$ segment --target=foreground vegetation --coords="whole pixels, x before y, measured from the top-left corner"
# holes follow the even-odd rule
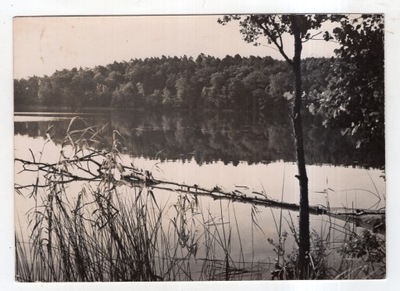
[[[98,140],[100,130],[94,127],[72,131],[71,123],[58,161],[51,163],[42,162],[41,157],[33,156],[31,161],[21,161],[24,172],[33,172],[37,177],[35,184],[16,185],[16,192],[35,200],[35,207],[28,213],[30,234],[26,236],[24,228],[16,231],[16,279],[20,281],[147,281],[170,280],[230,280],[253,279],[298,279],[298,272],[296,267],[298,231],[291,219],[287,224],[289,233],[285,231],[282,216],[274,218],[276,222],[276,238],[265,238],[274,249],[276,257],[266,261],[244,255],[242,247],[245,242],[240,231],[233,201],[245,200],[238,192],[231,200],[228,215],[219,198],[222,192],[218,189],[211,189],[210,194],[219,201],[219,213],[213,213],[202,205],[198,196],[206,190],[196,185],[192,189],[178,185],[173,190],[178,198],[171,206],[159,199],[156,181],[149,172],[144,172],[129,165],[122,164],[118,132],[114,131],[112,147],[107,150],[96,150],[93,146]],[[342,224],[337,220],[327,218],[325,226],[329,231],[311,232],[310,270],[309,279],[332,279],[383,278],[385,274],[385,237],[367,230],[359,233],[352,222]],[[250,208],[254,231],[259,230],[258,211],[256,203]],[[294,249],[287,241],[295,240]],[[246,200],[250,204],[256,201]]]

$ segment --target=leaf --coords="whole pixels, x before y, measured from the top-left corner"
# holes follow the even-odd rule
[[[36,163],[35,157],[31,149],[29,147],[29,150],[32,156],[33,162],[34,163]]]
[[[341,135],[343,136],[349,133],[350,129],[351,128],[347,128],[343,130],[341,130]]]
[[[156,199],[152,190],[148,190],[148,192],[151,196],[154,202],[158,209],[159,207],[156,200]]]
[[[294,97],[294,95],[293,94],[289,92],[285,92],[283,95],[283,97],[284,97],[289,101],[293,99]]]
[[[352,135],[356,134],[360,126],[361,125],[356,125],[351,132],[351,136]]]
[[[333,33],[336,34],[338,34],[342,32],[342,29],[339,27],[337,27],[333,29]]]

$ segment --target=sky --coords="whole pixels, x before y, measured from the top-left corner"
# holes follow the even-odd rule
[[[264,45],[256,47],[243,41],[242,36],[239,32],[238,22],[231,22],[224,26],[217,23],[218,16],[214,15],[202,16],[119,16],[107,17],[101,16],[93,17],[15,17],[13,21],[13,44],[14,78],[24,78],[35,75],[39,76],[50,75],[57,70],[85,67],[92,68],[97,65],[104,65],[117,61],[128,61],[135,58],[139,58],[167,56],[191,56],[195,58],[201,53],[221,58],[227,55],[256,56],[270,56],[277,59],[282,59],[279,53],[265,41]],[[313,56],[315,57],[332,56],[336,44],[319,40],[306,43],[303,50],[303,57]],[[285,41],[289,49],[293,47],[290,36]]]

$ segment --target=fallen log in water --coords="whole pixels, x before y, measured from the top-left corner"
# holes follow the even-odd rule
[[[295,211],[299,211],[299,205],[294,203],[290,203],[268,199],[264,193],[252,191],[253,196],[247,195],[238,190],[235,190],[230,192],[224,191],[219,187],[215,187],[211,189],[202,188],[197,185],[186,185],[173,182],[154,179],[149,172],[142,173],[133,168],[135,174],[122,177],[129,182],[140,183],[152,188],[157,189],[210,197],[216,200],[229,200],[233,202],[247,203],[259,206],[272,207]],[[322,206],[315,206],[309,205],[310,214],[319,215],[323,214],[343,221],[355,223],[355,225],[371,230],[377,233],[385,233],[385,208],[377,211],[361,209],[347,209],[345,208],[329,209]]]
[[[45,176],[51,174],[63,175],[65,179],[56,183],[68,183],[74,181],[79,181],[90,182],[101,181],[103,177],[108,175],[110,180],[114,180],[114,185],[123,184],[130,186],[137,186],[189,194],[196,196],[204,196],[212,198],[215,200],[228,200],[233,202],[246,203],[259,206],[278,208],[295,211],[299,211],[299,204],[291,203],[269,199],[265,193],[253,191],[249,194],[244,193],[239,190],[229,191],[225,191],[220,187],[216,186],[211,189],[204,188],[195,184],[193,185],[187,185],[165,180],[155,179],[150,172],[137,169],[133,165],[127,166],[120,164],[115,164],[114,173],[118,171],[118,175],[110,174],[109,168],[105,168],[103,163],[95,159],[104,155],[100,152],[94,152],[85,156],[51,164],[41,162],[18,159],[14,160],[23,164],[23,171],[38,172],[43,172]],[[369,229],[375,232],[381,233],[385,233],[385,210],[375,211],[359,209],[349,209],[343,208],[335,209],[331,209],[321,206],[311,206],[309,208],[310,214],[316,215],[320,215],[324,214],[347,222],[352,222],[359,226]],[[35,184],[25,185],[15,185],[15,190],[32,187],[41,188],[47,187],[46,183],[42,185],[37,182]],[[75,171],[74,173],[70,172],[67,167],[60,167],[64,162],[75,166],[75,170],[82,171],[81,175]],[[87,167],[83,167],[83,163],[87,163]],[[29,166],[37,166],[33,169]],[[242,186],[237,188],[247,188]]]
[[[299,211],[299,205],[294,203],[289,203],[281,201],[278,201],[267,198],[264,193],[253,191],[251,192],[252,196],[246,194],[238,190],[230,191],[225,191],[216,185],[213,189],[206,189],[195,184],[193,185],[187,185],[174,182],[156,179],[147,171],[144,172],[132,167],[124,167],[124,170],[129,169],[130,174],[122,176],[122,179],[129,184],[138,185],[144,185],[149,188],[185,193],[195,195],[211,197],[215,200],[229,200],[233,202],[247,203],[259,206],[272,207],[296,211]],[[324,214],[326,213],[326,209],[320,206],[310,206],[310,213],[317,215]]]
[[[326,212],[325,214],[331,217],[344,221],[354,223],[358,227],[362,227],[371,230],[375,233],[385,234],[386,228],[386,224],[385,209],[375,210],[351,209],[343,209],[342,207],[341,211],[333,211],[331,210]]]

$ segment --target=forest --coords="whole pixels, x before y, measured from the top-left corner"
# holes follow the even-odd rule
[[[206,109],[233,110],[249,110],[264,111],[273,108],[274,111],[284,110],[292,88],[293,78],[289,67],[285,62],[272,59],[271,57],[252,57],[247,58],[237,55],[233,57],[228,55],[222,59],[202,54],[195,59],[186,56],[180,57],[169,57],[138,59],[132,59],[128,62],[118,62],[93,68],[84,68],[57,71],[51,76],[38,77],[34,76],[27,79],[15,80],[15,107],[17,111],[27,106],[66,107],[73,110],[83,107],[105,107],[143,109],[154,108],[177,108],[193,110]],[[307,77],[304,86],[307,91],[317,90],[322,92],[327,85],[327,78],[334,61],[330,59],[320,58],[311,58],[304,61],[303,69]]]
[[[222,59],[201,54],[195,59],[186,56],[137,59],[114,63],[93,68],[76,68],[57,71],[50,76],[37,77],[33,76],[26,79],[14,80],[14,97],[15,111],[38,110],[53,108],[75,111],[79,109],[104,108],[146,110],[183,110],[193,112],[215,111],[258,112],[279,119],[286,119],[290,114],[293,95],[293,75],[290,66],[284,61],[275,60],[270,57],[255,57],[227,56]],[[374,122],[376,118],[383,118],[384,99],[383,94],[371,99],[363,98],[365,108],[358,106],[358,110],[344,108],[343,104],[331,97],[334,88],[337,84],[335,75],[343,62],[342,58],[308,58],[302,61],[303,89],[303,110],[305,114],[316,118],[317,124],[339,128],[344,135],[356,136],[355,147],[371,146],[371,141],[374,148],[384,152],[383,131],[383,121]],[[350,99],[349,106],[356,106],[361,101],[357,98]],[[372,132],[369,128],[371,125],[381,127]],[[377,94],[371,90],[368,95]],[[383,61],[383,57],[374,62]],[[370,70],[380,68],[372,66]],[[355,121],[358,111],[360,116]],[[364,131],[359,127],[367,127]]]
[[[55,107],[73,111],[83,108],[161,109],[183,109],[190,112],[210,110],[244,112],[261,112],[265,114],[278,116],[291,115],[293,105],[298,107],[296,111],[318,117],[317,121],[327,127],[339,128],[343,135],[355,136],[355,147],[359,148],[372,143],[378,143],[379,152],[384,153],[384,20],[381,14],[366,14],[352,17],[344,15],[319,15],[305,17],[299,25],[299,45],[311,41],[336,41],[339,46],[334,52],[336,57],[328,58],[301,58],[301,45],[298,55],[291,60],[283,49],[280,38],[293,23],[291,16],[274,19],[276,16],[249,16],[242,21],[244,41],[258,45],[257,39],[262,36],[273,42],[283,56],[283,61],[275,60],[267,56],[263,57],[257,56],[243,57],[238,54],[232,57],[228,55],[221,59],[203,54],[194,57],[174,57],[166,56],[118,62],[93,68],[76,68],[57,71],[50,76],[37,77],[33,76],[26,79],[14,80],[14,104],[15,112]],[[325,31],[320,39],[316,38],[321,35],[323,30],[311,35],[312,29],[317,29],[326,21],[336,22],[338,26],[331,32]],[[240,16],[226,16],[218,21],[223,25],[232,20],[240,20]],[[297,58],[297,73],[293,74],[293,61]],[[281,30],[276,30],[276,25],[281,21]],[[301,106],[293,100],[301,101]],[[260,30],[253,30],[257,26]]]

